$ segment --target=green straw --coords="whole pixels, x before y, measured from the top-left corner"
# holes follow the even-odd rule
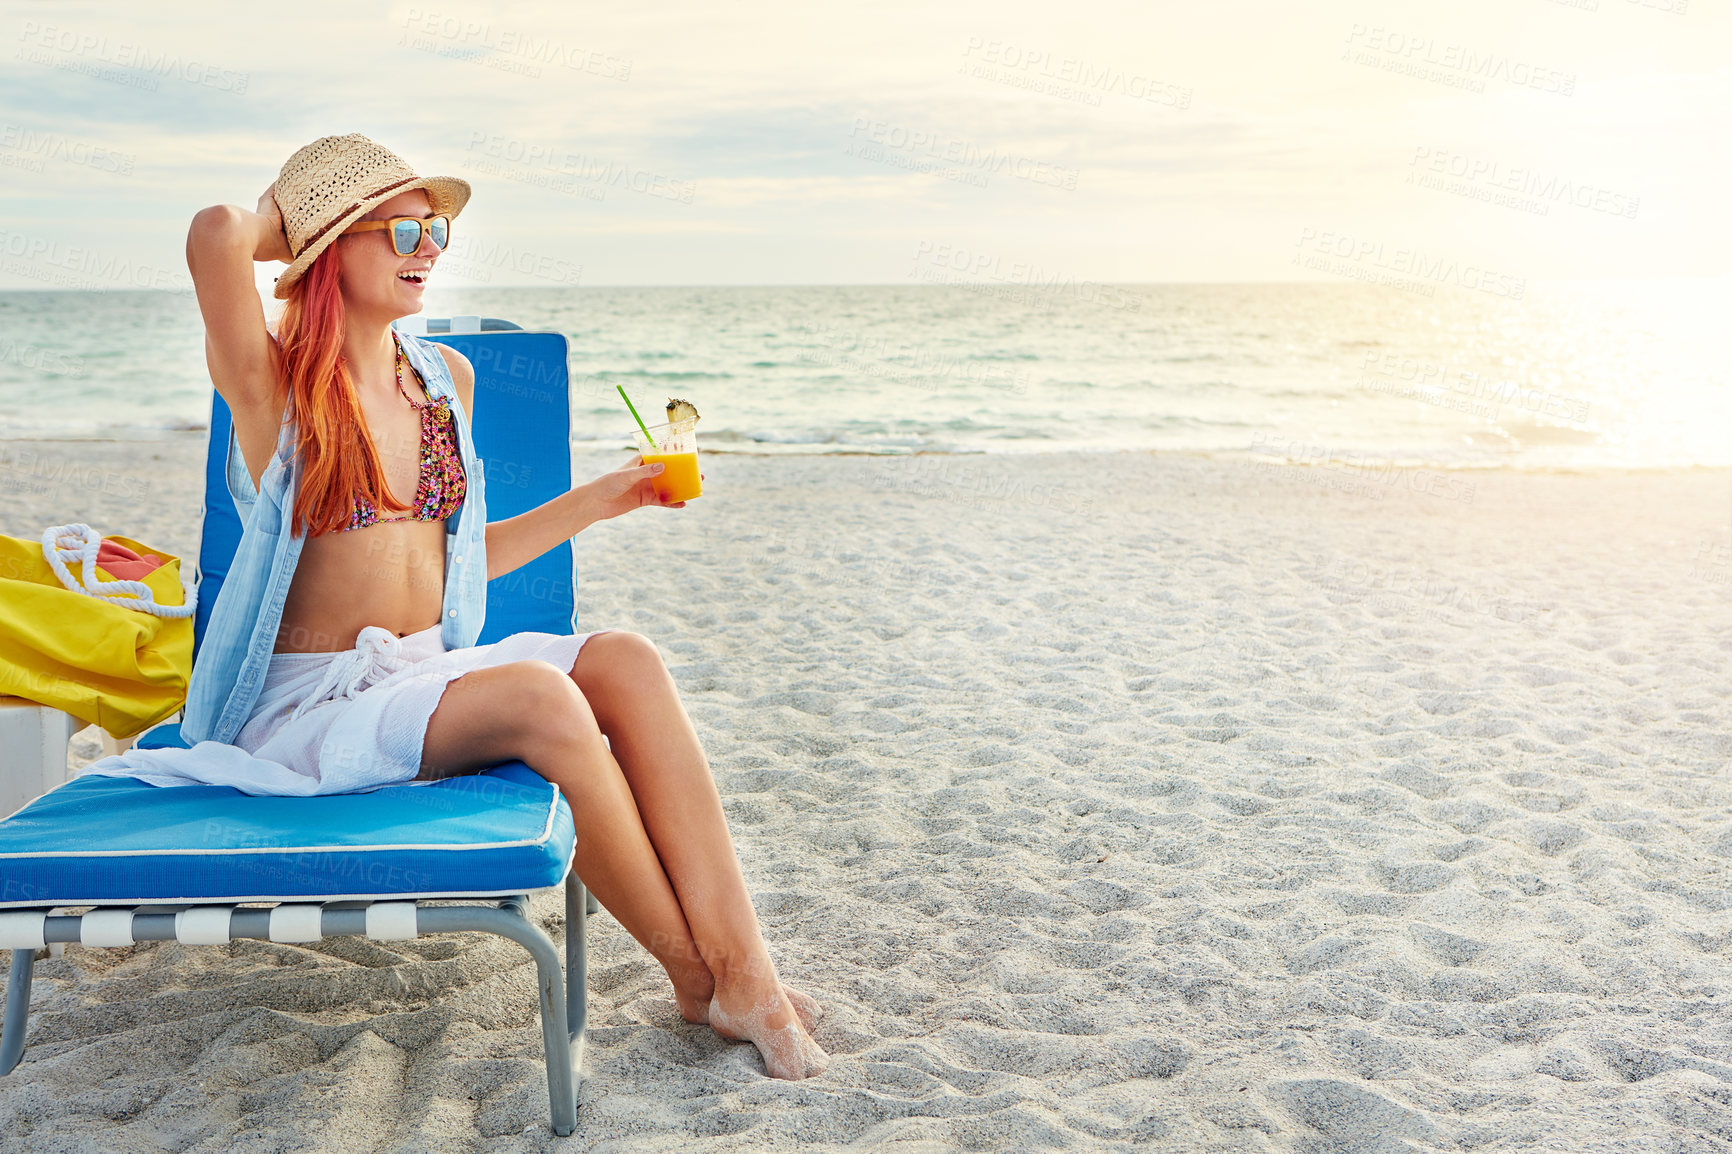
[[[654,448],[659,450],[659,444],[651,434],[626,393],[622,385],[616,385],[617,390],[635,419],[648,444]]]

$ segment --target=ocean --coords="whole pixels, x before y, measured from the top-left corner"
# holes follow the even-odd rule
[[[869,286],[428,288],[425,315],[481,314],[569,337],[574,439],[582,447],[627,446],[630,421],[614,390],[622,384],[643,409],[680,395],[699,407],[702,450],[771,453],[1013,453],[1056,450],[1196,452],[1301,462],[1374,461],[1452,468],[1643,468],[1732,465],[1732,413],[1721,341],[1729,295],[1725,282],[1527,288],[1521,301],[1438,286],[1436,297],[1365,284],[1076,285],[1052,289],[1000,282]],[[195,298],[172,291],[0,291],[0,436],[138,438],[184,435],[207,424],[210,391]]]

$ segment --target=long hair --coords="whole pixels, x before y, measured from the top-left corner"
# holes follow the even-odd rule
[[[289,408],[297,424],[296,451],[300,460],[300,478],[292,509],[291,532],[312,537],[348,526],[357,496],[365,497],[380,514],[407,512],[413,507],[394,498],[385,484],[378,453],[370,435],[342,349],[345,329],[345,309],[340,290],[340,268],[334,244],[317,257],[289,295],[278,323],[278,337]]]

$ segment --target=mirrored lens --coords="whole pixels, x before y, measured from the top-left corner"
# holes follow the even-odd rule
[[[401,219],[394,224],[391,231],[395,250],[398,255],[408,256],[414,254],[419,246],[421,231],[421,222],[414,219]]]
[[[434,245],[443,250],[448,242],[448,236],[449,222],[447,217],[439,216],[428,222],[429,232]]]

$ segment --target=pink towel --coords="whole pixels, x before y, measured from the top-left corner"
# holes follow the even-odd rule
[[[96,560],[97,566],[106,571],[113,580],[143,580],[145,576],[165,563],[163,559],[150,554],[140,555],[127,547],[108,539],[104,539],[100,542]]]

